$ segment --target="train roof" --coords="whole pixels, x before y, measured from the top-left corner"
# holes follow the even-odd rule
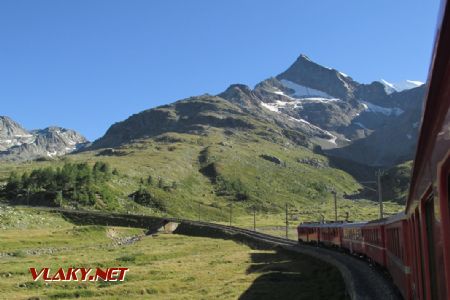
[[[405,218],[406,216],[405,212],[400,212],[402,213],[399,213],[395,215],[391,216],[387,218],[386,218],[384,223],[387,224],[388,224],[399,221]]]
[[[298,226],[298,227],[307,228],[329,228],[334,227],[332,228],[355,227],[359,227],[363,225],[367,224],[367,222],[359,222],[349,223],[335,222],[332,222],[328,223],[303,223]]]
[[[365,225],[369,222],[357,222],[353,223],[347,223],[343,224],[342,228],[349,228],[360,227]]]
[[[388,224],[404,219],[406,215],[405,212],[400,212],[400,213],[381,219],[372,220],[367,222],[367,225],[373,225],[384,224]]]

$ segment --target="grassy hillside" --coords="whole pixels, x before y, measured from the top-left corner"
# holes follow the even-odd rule
[[[247,219],[255,208],[259,215],[281,215],[287,203],[291,210],[300,210],[302,220],[309,220],[332,219],[334,215],[334,206],[331,190],[337,190],[339,199],[338,206],[340,219],[345,218],[345,212],[349,212],[351,220],[376,218],[378,208],[374,203],[360,200],[344,200],[341,195],[356,193],[361,186],[353,177],[341,170],[331,167],[328,158],[314,153],[308,148],[296,145],[288,138],[275,134],[265,135],[252,131],[234,131],[211,127],[201,135],[185,133],[167,133],[151,138],[143,139],[119,147],[114,150],[95,150],[67,156],[59,160],[34,162],[15,164],[2,163],[0,167],[0,176],[4,181],[12,170],[21,173],[38,168],[59,167],[68,162],[86,162],[92,165],[98,161],[110,163],[111,169],[117,169],[118,173],[107,183],[118,199],[119,205],[113,210],[193,218],[200,218],[204,220],[227,221],[229,217],[229,205],[233,204],[233,214],[236,220]],[[146,190],[149,195],[149,201],[133,201],[133,194],[138,190]],[[387,204],[387,210],[392,213],[400,210],[401,206]]]
[[[315,259],[298,255],[293,256],[274,251],[253,250],[246,246],[227,240],[192,237],[177,235],[144,236],[142,229],[95,226],[75,226],[65,221],[55,214],[28,208],[13,208],[0,206],[0,275],[2,279],[0,283],[0,299],[27,299],[31,297],[42,299],[66,299],[75,298],[104,299],[234,299],[273,299],[278,297],[284,299],[344,299],[344,284],[337,270]],[[99,282],[33,282],[28,267],[48,267],[53,270],[75,266],[94,267],[126,267],[130,268],[124,282],[111,283]],[[122,243],[131,237],[140,237],[132,243]]]
[[[390,199],[400,204],[404,204],[408,193],[412,170],[413,164],[412,160],[398,165],[386,171],[382,178],[383,191],[383,195],[386,199]]]

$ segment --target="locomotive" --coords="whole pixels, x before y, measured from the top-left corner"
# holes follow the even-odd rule
[[[449,201],[450,185],[450,22],[450,8],[447,1],[443,1],[441,6],[431,65],[428,77],[425,105],[408,196],[404,212],[388,218],[366,222],[352,223],[327,223],[321,224],[305,223],[298,226],[298,241],[309,242],[340,248],[367,258],[385,268],[390,274],[395,284],[404,298],[424,300],[433,299],[450,299],[450,205]]]

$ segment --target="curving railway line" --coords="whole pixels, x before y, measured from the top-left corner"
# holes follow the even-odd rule
[[[305,244],[300,244],[295,241],[273,236],[247,229],[211,223],[182,220],[176,220],[182,224],[188,224],[192,226],[203,226],[220,230],[230,234],[232,239],[237,234],[236,239],[252,242],[256,242],[260,245],[263,244],[270,247],[278,247],[288,251],[311,256],[331,264],[339,270],[344,279],[348,295],[352,299],[401,299],[400,295],[387,274],[380,269],[357,256],[350,255],[344,252]]]
[[[390,277],[380,269],[357,256],[350,255],[341,251],[304,244],[300,244],[296,241],[278,237],[243,228],[212,223],[175,218],[163,218],[139,215],[121,214],[113,214],[101,212],[60,209],[50,209],[61,214],[76,224],[88,224],[138,227],[148,229],[152,232],[163,229],[168,225],[177,224],[173,227],[173,233],[192,236],[229,239],[241,242],[256,248],[265,249],[277,249],[310,256],[326,262],[336,267],[340,272],[344,280],[347,293],[351,299],[358,300],[362,299],[373,300],[383,299],[388,300],[402,299]]]

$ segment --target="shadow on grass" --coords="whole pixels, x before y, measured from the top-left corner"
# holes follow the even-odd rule
[[[251,254],[252,265],[247,269],[247,273],[259,273],[261,274],[243,294],[238,298],[242,300],[257,299],[327,299],[346,299],[345,286],[340,274],[338,270],[316,259],[301,255],[288,253],[284,251],[278,250],[273,252],[256,252]]]
[[[256,273],[261,274],[239,298],[240,300],[259,299],[274,299],[287,300],[291,299],[320,300],[346,299],[345,285],[340,273],[337,269],[330,265],[314,258],[296,253],[288,252],[278,248],[274,249],[273,246],[268,244],[262,240],[256,239],[241,233],[235,233],[228,230],[195,224],[181,223],[177,228],[174,233],[192,236],[201,236],[203,237],[233,240],[237,242],[243,243],[256,250],[251,255],[251,264],[247,270],[247,274]]]

